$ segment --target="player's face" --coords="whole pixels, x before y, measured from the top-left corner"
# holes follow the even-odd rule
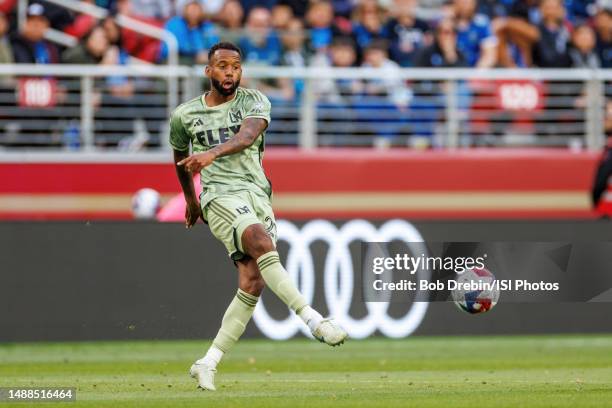
[[[212,85],[216,91],[225,96],[233,95],[240,83],[242,73],[240,56],[237,51],[220,49],[214,53],[206,68],[206,74],[210,80]]]

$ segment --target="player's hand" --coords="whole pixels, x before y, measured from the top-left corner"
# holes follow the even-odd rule
[[[197,222],[198,218],[202,218],[202,211],[199,202],[195,201],[187,202],[185,214],[185,222],[186,228],[190,228]]]
[[[207,151],[202,153],[194,154],[184,159],[177,163],[179,166],[183,166],[188,171],[194,173],[200,172],[203,168],[209,166],[215,159],[215,155]]]

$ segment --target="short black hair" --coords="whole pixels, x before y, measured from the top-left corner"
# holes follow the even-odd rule
[[[384,51],[386,54],[388,51],[388,47],[389,49],[388,42],[384,39],[373,39],[366,47],[365,51],[375,50]]]
[[[242,59],[242,53],[239,47],[234,44],[231,42],[219,42],[214,45],[209,49],[208,56],[208,58],[209,62],[216,51],[222,49],[227,50],[236,51]]]
[[[347,36],[339,36],[332,41],[331,47],[349,47],[356,48],[356,46],[355,42],[351,37]]]

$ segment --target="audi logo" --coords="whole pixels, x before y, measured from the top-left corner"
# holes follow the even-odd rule
[[[312,303],[314,295],[316,278],[313,259],[309,246],[314,242],[323,242],[329,245],[323,272],[325,300],[330,313],[347,331],[352,338],[366,338],[378,330],[384,335],[393,338],[407,337],[418,328],[424,317],[428,307],[428,302],[413,302],[407,304],[408,309],[403,317],[395,318],[388,315],[389,302],[364,302],[368,313],[363,318],[357,319],[351,316],[349,312],[353,299],[355,273],[359,273],[354,268],[349,246],[354,241],[378,242],[404,241],[412,251],[420,253],[424,252],[423,238],[413,225],[403,220],[389,220],[378,228],[364,220],[352,220],[338,228],[327,220],[314,220],[307,223],[301,228],[286,220],[278,220],[278,240],[288,242],[289,248],[285,266],[295,283],[300,282],[300,289],[308,302]],[[261,298],[254,312],[254,320],[259,330],[268,338],[282,340],[292,337],[300,331],[310,337],[309,330],[293,312],[284,320],[277,320],[269,315]]]

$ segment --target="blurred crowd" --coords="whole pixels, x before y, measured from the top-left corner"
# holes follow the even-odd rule
[[[612,0],[257,0],[82,0],[108,11],[103,19],[73,12],[46,0],[30,0],[23,23],[17,24],[17,0],[0,0],[0,63],[54,63],[116,65],[137,63],[160,64],[168,62],[169,52],[168,44],[119,24],[123,16],[169,31],[177,40],[180,65],[206,64],[208,48],[220,40],[233,41],[242,49],[244,63],[252,65],[304,67],[373,67],[385,69],[386,74],[375,80],[323,79],[314,83],[319,96],[318,105],[320,121],[343,121],[342,126],[362,120],[353,134],[368,126],[376,129],[367,131],[382,137],[397,134],[407,127],[410,134],[434,135],[434,125],[444,113],[443,91],[439,85],[398,80],[392,71],[403,67],[612,68]],[[149,83],[139,85],[134,78],[115,76],[96,84],[96,90],[103,90],[94,103],[96,110],[96,132],[100,131],[99,115],[115,119],[116,111],[106,111],[99,107],[120,107],[126,118],[140,118],[151,133],[158,132],[164,115],[161,100],[158,115],[150,107],[152,91]],[[275,102],[296,104],[304,87],[303,81],[276,78],[244,85],[258,87]],[[468,97],[457,102],[459,107],[487,111],[496,90],[486,90],[487,83],[471,82],[458,92]],[[555,98],[551,98],[544,113],[518,122],[534,122],[548,116],[550,131],[531,128],[529,133],[556,134],[563,120],[583,120],[579,118],[564,118],[555,112]],[[500,118],[500,129],[495,129],[495,120],[471,120],[469,133],[505,133],[508,121],[517,121],[513,116]],[[76,40],[76,46],[68,47],[49,41],[45,36],[49,28],[61,31]],[[564,85],[564,92],[571,92],[569,106],[580,109],[586,106],[585,92],[579,84],[575,91]],[[606,132],[612,132],[612,102],[606,101]],[[354,116],[342,116],[341,107],[351,108]],[[379,102],[365,101],[363,96],[383,98]],[[380,127],[382,113],[386,115],[385,128]],[[417,94],[440,96],[437,101]],[[407,110],[420,119],[408,118]],[[552,83],[550,93],[558,92]],[[532,108],[536,115],[542,106]]]
[[[242,48],[246,62],[253,64],[303,66],[307,65],[429,67],[529,67],[560,68],[571,67],[612,67],[612,0],[460,0],[420,2],[413,0],[83,0],[87,3],[108,9],[108,17],[99,20],[86,14],[78,14],[44,0],[34,0],[27,9],[25,23],[18,27],[16,0],[0,0],[0,63],[60,63],[124,64],[132,57],[138,62],[163,63],[169,57],[166,43],[119,26],[115,16],[124,15],[171,32],[178,39],[180,63],[189,65],[206,63],[208,48],[218,40],[232,40]],[[66,49],[43,39],[48,26],[78,38],[78,46]]]

